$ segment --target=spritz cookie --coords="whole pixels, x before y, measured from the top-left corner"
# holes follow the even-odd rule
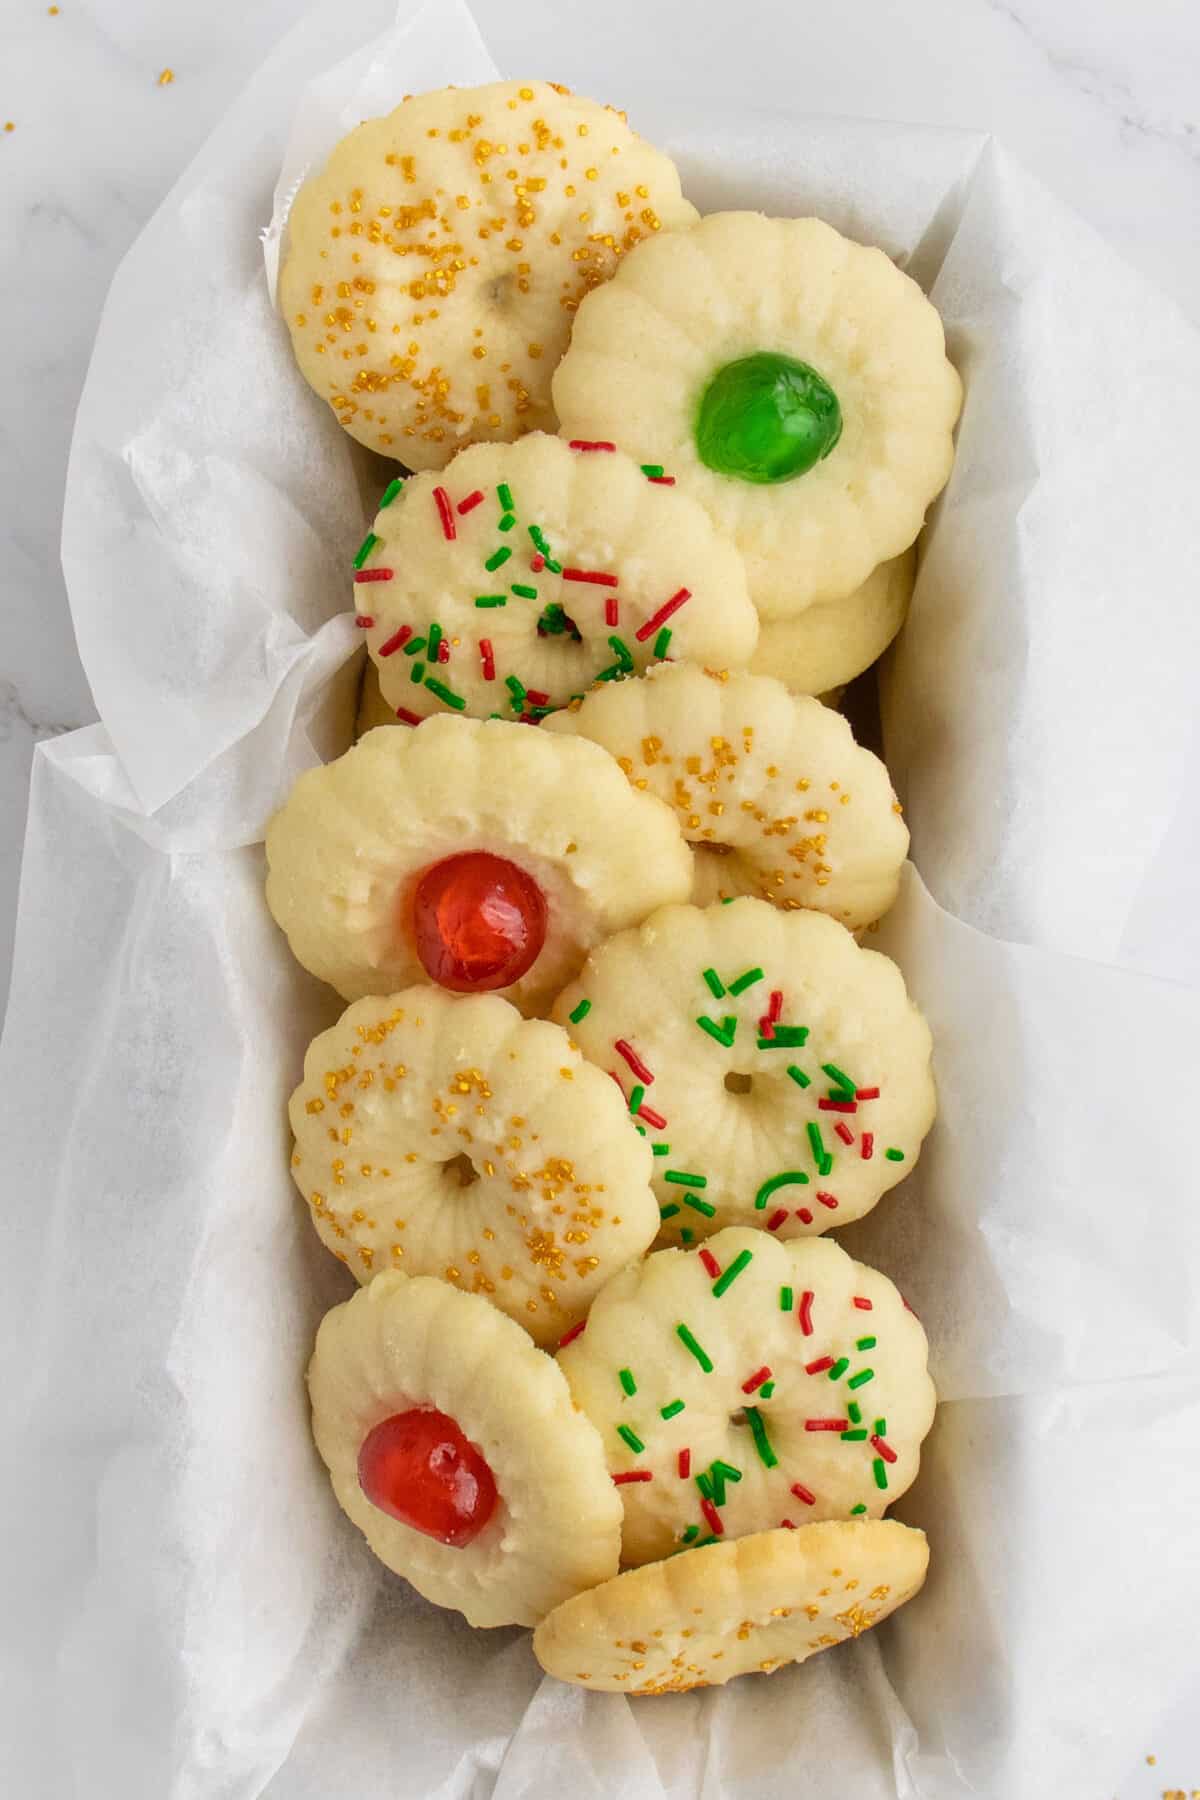
[[[650,1132],[664,1242],[689,1242],[734,1224],[762,1227],[785,1238],[816,1234],[859,1218],[912,1168],[935,1113],[929,1027],[907,994],[900,970],[884,955],[860,948],[845,927],[817,912],[780,910],[756,898],[705,907],[669,906],[599,946],[555,1004],[552,1015],[568,1026],[589,1060],[621,1081],[631,1112]]]
[[[551,736],[510,723],[442,716],[414,732],[379,727],[333,763],[303,773],[267,829],[267,903],[301,963],[348,998],[387,993],[426,979],[459,992],[501,991],[524,1011],[543,1011],[597,941],[670,901],[689,897],[694,863],[672,811],[655,797],[632,790],[607,752],[584,739]]]
[[[573,448],[560,439],[537,433],[514,445],[480,445],[463,452],[446,470],[390,486],[354,568],[356,618],[380,673],[382,694],[405,723],[445,710],[536,721],[597,682],[618,680],[668,656],[724,666],[745,664],[754,649],[758,628],[738,551],[716,534],[701,505],[660,482],[610,445]]]
[[[658,1222],[649,1182],[650,1151],[631,1123],[612,1081],[585,1061],[559,1026],[522,1017],[498,995],[454,997],[434,988],[415,988],[390,997],[359,1000],[311,1044],[288,1111],[295,1139],[291,1171],[324,1244],[364,1283],[381,1270],[399,1266],[481,1294],[514,1318],[540,1343],[554,1343],[582,1316],[604,1281],[647,1248]]]
[[[922,1531],[889,1520],[811,1524],[792,1531],[775,1530],[673,1556],[669,1560],[629,1570],[561,1604],[536,1628],[532,1646],[544,1670],[560,1680],[604,1692],[644,1696],[721,1685],[741,1674],[772,1671],[864,1633],[914,1596],[923,1584],[928,1566],[928,1543]]]
[[[903,555],[877,567],[859,589],[842,599],[813,605],[794,617],[761,620],[758,643],[749,665],[751,672],[774,676],[796,694],[826,695],[841,688],[877,660],[894,640],[907,617],[915,576],[915,551],[911,549]]]
[[[681,489],[701,500],[717,525],[744,553],[752,598],[763,618],[786,617],[855,592],[879,563],[899,555],[916,539],[928,507],[949,477],[962,383],[946,355],[942,320],[916,284],[881,251],[857,245],[818,219],[777,219],[746,212],[709,215],[692,228],[645,244],[580,309],[569,348],[553,379],[554,400],[565,436],[613,438],[639,459],[662,463]]]
[[[601,688],[546,723],[558,734],[579,733],[609,750],[636,790],[655,795],[674,809],[681,830],[697,851],[696,903],[750,893],[789,909],[804,907],[825,911],[855,930],[882,916],[895,899],[909,838],[886,768],[876,756],[856,744],[848,721],[813,697],[793,697],[777,679],[679,664],[656,666],[643,679]]]
[[[621,1507],[594,1430],[573,1407],[565,1381],[553,1360],[487,1301],[432,1279],[387,1271],[322,1320],[308,1374],[314,1436],[339,1504],[380,1559],[433,1603],[459,1610],[473,1626],[533,1625],[562,1600],[617,1573]]]
[[[566,345],[579,301],[645,236],[695,220],[671,161],[630,130],[623,113],[574,96],[558,84],[528,80],[409,96],[392,114],[364,122],[337,145],[323,168],[306,180],[291,210],[278,296],[301,372],[353,438],[411,468],[441,468],[464,442],[513,439],[533,429],[555,429],[549,378]]]
[[[829,1238],[782,1242],[763,1231],[729,1228],[697,1250],[662,1250],[617,1275],[595,1299],[584,1331],[558,1353],[574,1399],[596,1427],[625,1504],[622,1560],[637,1565],[714,1535],[737,1537],[786,1523],[881,1514],[916,1480],[922,1442],[932,1425],[937,1398],[928,1371],[925,1332],[886,1276],[853,1260]]]

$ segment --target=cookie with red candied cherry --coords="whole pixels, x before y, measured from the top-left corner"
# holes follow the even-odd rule
[[[730,1227],[696,1250],[661,1250],[618,1274],[595,1299],[584,1330],[558,1351],[574,1400],[597,1428],[625,1506],[622,1562],[640,1565],[712,1537],[739,1537],[786,1523],[880,1515],[913,1484],[936,1405],[924,1331],[891,1282],[825,1238],[782,1242],[766,1233]]]
[[[387,1271],[322,1320],[308,1374],[314,1436],[339,1504],[381,1561],[435,1604],[459,1610],[473,1626],[533,1625],[561,1601],[617,1573],[621,1507],[594,1429],[574,1408],[560,1370],[523,1332],[485,1300],[436,1280]]]
[[[428,720],[418,731],[378,728],[333,763],[303,773],[267,830],[267,903],[300,962],[348,998],[394,990],[427,979],[458,992],[501,991],[525,1012],[541,1012],[598,940],[691,891],[693,859],[670,809],[653,796],[633,791],[606,750],[586,740],[554,737],[515,723],[446,717]]]

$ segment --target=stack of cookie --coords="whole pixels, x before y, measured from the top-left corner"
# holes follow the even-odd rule
[[[352,133],[297,198],[280,291],[302,371],[351,435],[406,467],[389,482],[353,569],[355,610],[376,678],[357,745],[300,780],[269,829],[267,901],[299,960],[353,1004],[310,1048],[291,1106],[294,1176],[320,1237],[363,1286],[323,1322],[309,1373],[316,1440],[340,1503],[387,1565],[476,1625],[532,1624],[542,1665],[563,1679],[614,1692],[659,1694],[777,1667],[861,1632],[917,1591],[928,1559],[923,1534],[881,1517],[914,1479],[935,1406],[923,1331],[891,1283],[823,1235],[864,1214],[911,1169],[935,1114],[930,1035],[894,964],[855,939],[893,902],[909,839],[885,767],[820,698],[866,668],[900,627],[912,584],[912,543],[949,472],[960,393],[936,312],[891,261],[813,220],[694,214],[672,165],[610,110],[536,81],[422,95]]]

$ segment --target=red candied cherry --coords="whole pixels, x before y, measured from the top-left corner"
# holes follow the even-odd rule
[[[465,1547],[482,1531],[493,1514],[497,1497],[495,1481],[488,1463],[451,1417],[433,1408],[416,1408],[389,1417],[370,1430],[358,1454],[358,1479],[365,1496],[375,1506],[410,1527],[450,1547]]]
[[[418,880],[412,904],[412,923],[417,954],[430,980],[452,991],[477,992],[510,986],[528,971],[543,948],[546,932],[546,905],[543,893],[532,877],[510,860],[487,852],[471,851],[444,859],[426,869]]]

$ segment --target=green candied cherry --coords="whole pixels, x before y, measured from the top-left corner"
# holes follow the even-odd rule
[[[717,473],[760,484],[779,483],[802,475],[830,454],[842,434],[842,416],[837,396],[820,374],[809,365],[780,353],[760,352],[723,365],[710,380],[700,400],[695,426],[695,441],[701,461]]]

